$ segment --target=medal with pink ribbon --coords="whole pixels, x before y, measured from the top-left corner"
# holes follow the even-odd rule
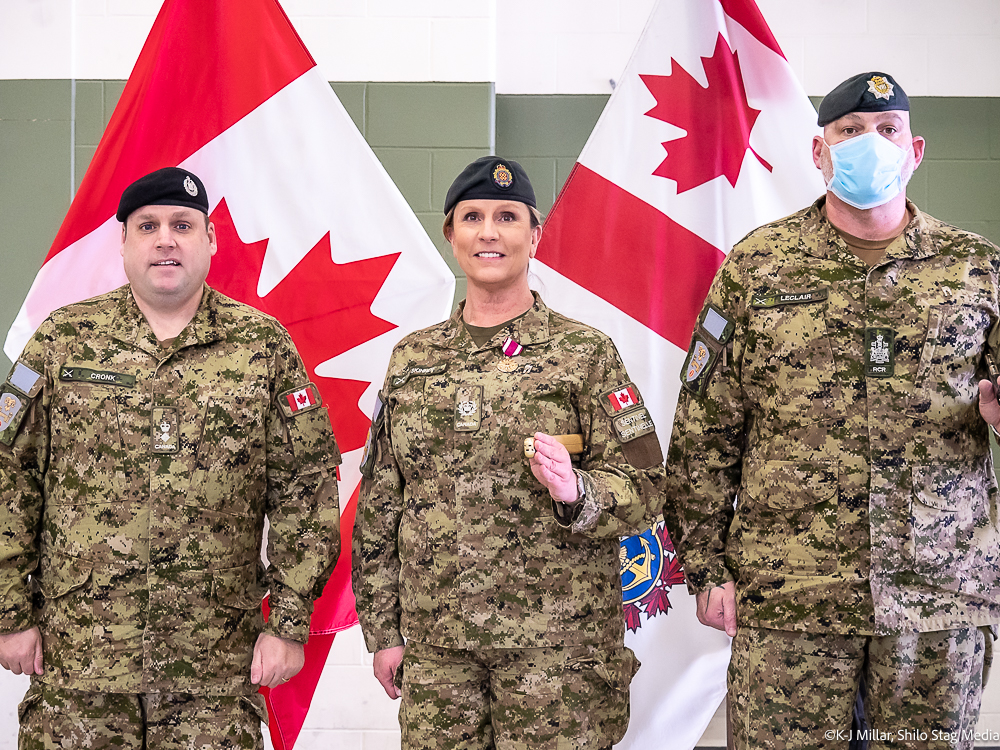
[[[523,348],[520,344],[511,337],[507,337],[503,343],[501,348],[504,356],[497,364],[497,369],[502,372],[510,373],[517,369],[518,364],[512,359],[520,354]]]

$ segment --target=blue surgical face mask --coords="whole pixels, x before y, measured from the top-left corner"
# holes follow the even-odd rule
[[[860,209],[870,209],[889,202],[903,191],[905,184],[902,178],[902,170],[908,152],[876,132],[870,132],[846,140],[829,147],[834,174],[826,189],[846,203]]]

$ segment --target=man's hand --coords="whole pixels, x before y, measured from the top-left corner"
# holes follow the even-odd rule
[[[34,627],[28,630],[10,633],[0,634],[0,665],[9,670],[16,675],[24,674],[29,675],[36,674],[40,676],[43,672],[43,660],[42,639],[38,627]]]
[[[549,491],[552,498],[558,502],[569,504],[575,503],[578,499],[577,479],[566,447],[552,437],[537,431],[534,435],[535,454],[528,461],[533,474]]]
[[[253,684],[273,688],[286,682],[298,673],[304,665],[304,646],[299,642],[278,637],[265,633],[260,633],[254,647],[250,678]]]
[[[979,410],[982,417],[987,423],[995,428],[1000,429],[1000,404],[994,390],[992,383],[988,380],[979,380]]]
[[[402,661],[405,646],[397,646],[377,651],[374,655],[373,666],[374,674],[388,696],[394,700],[401,696],[401,690],[395,686],[394,680],[396,672]]]
[[[735,636],[737,631],[736,618],[735,584],[732,580],[720,586],[716,586],[706,591],[701,592],[696,595],[697,611],[697,617],[702,624],[724,631],[731,637]]]

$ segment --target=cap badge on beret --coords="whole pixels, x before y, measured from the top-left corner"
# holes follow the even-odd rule
[[[876,99],[885,99],[887,102],[893,95],[893,84],[882,76],[877,75],[868,80],[868,91],[872,93]]]
[[[510,169],[504,163],[498,163],[494,169],[492,174],[493,180],[496,186],[502,189],[508,189],[513,185],[514,177]]]
[[[183,182],[184,189],[190,196],[194,197],[198,195],[198,188],[197,186],[190,176],[186,176]]]

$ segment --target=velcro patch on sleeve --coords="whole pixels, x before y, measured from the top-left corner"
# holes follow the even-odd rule
[[[648,434],[656,432],[649,410],[645,407],[641,407],[614,417],[612,421],[617,437],[622,444],[626,443]]]
[[[644,402],[638,389],[633,382],[626,382],[600,394],[599,400],[607,415],[613,418],[619,413],[642,406]]]
[[[721,358],[735,331],[735,321],[714,305],[707,304],[699,317],[692,340],[681,374],[682,387],[700,397],[704,392],[711,375]]]
[[[291,418],[307,412],[320,408],[322,404],[322,398],[316,386],[311,381],[305,384],[285,391],[278,395],[277,401],[283,415],[287,418]]]
[[[42,375],[21,362],[17,362],[12,370],[8,379],[8,383],[30,399],[35,397],[41,390],[44,383],[44,379]]]

